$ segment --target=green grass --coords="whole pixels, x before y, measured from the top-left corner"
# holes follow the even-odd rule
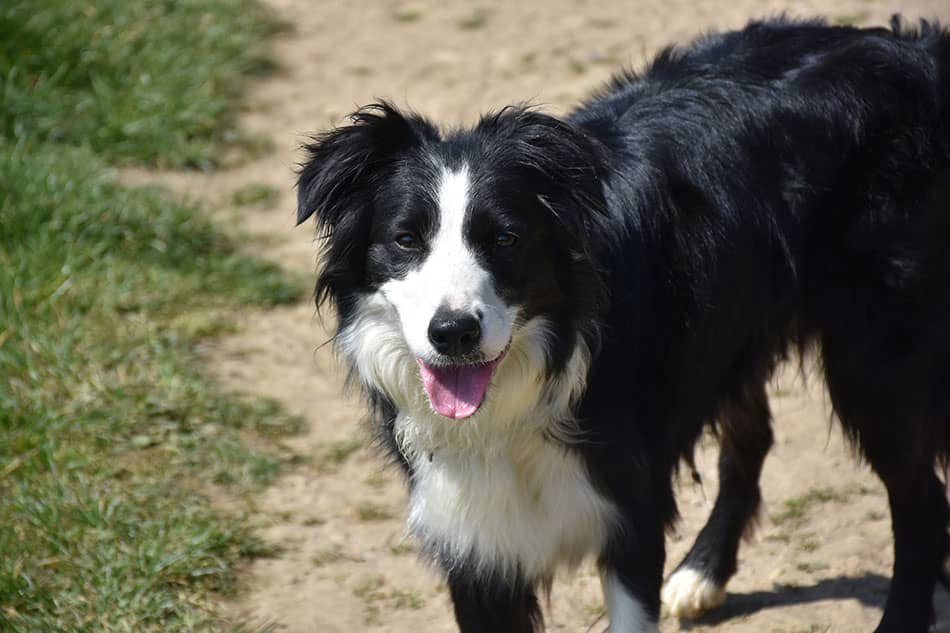
[[[301,423],[271,402],[246,400],[225,392],[200,372],[199,350],[207,337],[234,330],[233,315],[246,309],[296,300],[303,285],[277,268],[239,252],[237,237],[227,237],[196,209],[174,201],[157,189],[127,188],[114,181],[112,163],[207,167],[239,138],[234,126],[240,88],[247,74],[267,69],[262,47],[274,24],[249,0],[26,2],[0,3],[0,499],[0,631],[138,632],[219,630],[216,592],[231,590],[241,558],[269,553],[253,535],[246,517],[225,512],[208,500],[212,494],[238,498],[269,481],[292,456],[271,439],[295,431]]]
[[[267,37],[281,26],[251,0],[85,0],[5,0],[0,3],[0,113],[0,134],[16,140],[37,140],[89,147],[111,162],[207,168],[218,163],[225,146],[249,145],[250,141],[236,126],[237,97],[248,78],[273,69],[266,53]]]
[[[804,561],[796,564],[796,569],[805,573],[812,574],[829,569],[830,567],[827,563]]]
[[[412,23],[417,21],[422,17],[422,13],[418,8],[412,7],[400,7],[392,12],[392,16],[395,21],[402,23]]]
[[[235,190],[231,196],[231,203],[235,206],[241,207],[246,206],[263,206],[274,203],[277,199],[279,195],[279,191],[272,186],[262,183],[251,183]]]
[[[363,446],[363,442],[357,438],[344,440],[331,444],[324,453],[319,468],[320,470],[329,471],[336,469],[344,463]]]
[[[483,8],[476,8],[467,16],[459,21],[458,25],[461,30],[468,31],[472,31],[481,29],[488,23],[490,15],[490,11]]]
[[[840,26],[858,26],[867,21],[869,14],[863,11],[852,14],[843,14],[832,17],[831,22],[833,25]]]
[[[406,555],[411,554],[415,554],[417,551],[416,547],[412,544],[408,542],[403,542],[396,545],[391,546],[389,550],[391,554],[398,556]]]
[[[0,377],[0,580],[0,629],[92,631],[197,630],[211,622],[207,593],[231,586],[234,562],[258,548],[242,520],[230,520],[213,511],[199,493],[213,483],[226,484],[236,493],[252,489],[274,475],[286,455],[247,448],[246,435],[271,436],[293,431],[299,423],[266,402],[243,402],[224,393],[197,371],[195,347],[201,338],[228,328],[230,315],[244,306],[285,302],[299,296],[299,287],[277,269],[238,253],[233,244],[192,209],[171,203],[157,191],[118,187],[89,152],[45,147],[15,147],[0,142]]]
[[[789,523],[797,525],[803,523],[806,519],[807,515],[814,507],[831,502],[842,503],[847,500],[847,493],[835,490],[829,487],[811,489],[803,495],[785,500],[782,510],[770,516],[772,520],[777,526]]]
[[[360,522],[368,522],[383,521],[392,519],[393,515],[388,509],[376,504],[368,502],[364,502],[357,507],[357,517]]]

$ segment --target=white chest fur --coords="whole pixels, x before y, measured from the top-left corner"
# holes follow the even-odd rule
[[[385,394],[399,411],[394,430],[397,445],[413,469],[413,488],[410,503],[409,528],[414,535],[454,559],[477,564],[484,571],[511,573],[518,569],[529,582],[548,578],[559,563],[571,564],[602,550],[615,516],[615,509],[594,487],[582,461],[560,442],[570,442],[577,432],[570,418],[571,404],[584,391],[590,354],[583,342],[578,342],[564,371],[557,378],[545,375],[549,334],[548,323],[537,317],[518,327],[503,363],[498,368],[481,409],[471,418],[458,422],[433,414],[422,386],[415,357],[409,352],[391,304],[379,292],[364,298],[357,317],[339,336],[338,345],[367,388]]]
[[[569,450],[535,432],[518,437],[507,436],[503,442],[460,449],[453,447],[434,450],[430,454],[414,451],[414,484],[410,507],[409,528],[411,532],[453,558],[475,563],[481,570],[510,573],[517,569],[529,580],[548,579],[559,564],[574,565],[587,555],[599,552],[605,543],[614,509],[594,488],[581,460]]]

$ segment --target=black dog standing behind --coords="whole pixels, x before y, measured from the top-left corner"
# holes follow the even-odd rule
[[[664,559],[664,531],[677,517],[671,478],[681,459],[689,457],[704,425],[717,425],[721,439],[720,490],[710,519],[662,593],[674,615],[695,615],[720,603],[735,569],[739,538],[760,503],[759,473],[773,439],[765,383],[790,349],[817,348],[835,412],[847,434],[885,484],[891,508],[895,559],[892,583],[878,633],[923,633],[932,618],[932,591],[944,574],[950,511],[938,473],[950,452],[950,34],[931,23],[905,30],[895,18],[892,30],[827,27],[819,22],[769,21],[699,40],[683,50],[664,50],[642,75],[624,74],[563,121],[523,108],[508,108],[482,119],[474,128],[443,134],[425,120],[380,103],[354,115],[354,123],[316,138],[299,178],[299,222],[314,214],[327,241],[317,285],[318,302],[329,299],[339,314],[338,348],[373,409],[379,438],[408,475],[411,494],[410,526],[427,556],[446,572],[459,626],[464,632],[529,632],[543,627],[536,596],[558,565],[592,555],[600,560],[612,633],[656,632]]]

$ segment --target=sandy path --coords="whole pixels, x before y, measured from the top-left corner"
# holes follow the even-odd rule
[[[749,17],[787,9],[794,15],[826,14],[834,19],[882,23],[895,8],[912,15],[950,14],[946,0],[924,0],[899,6],[875,0],[812,0],[787,6],[776,2],[655,0],[447,3],[269,0],[295,28],[281,39],[277,52],[287,71],[255,86],[246,120],[250,129],[272,138],[278,150],[265,158],[211,176],[179,174],[167,177],[176,188],[213,201],[224,215],[264,240],[253,247],[291,269],[310,272],[315,261],[311,227],[293,230],[293,169],[301,134],[339,124],[344,114],[376,97],[389,97],[449,125],[472,120],[478,113],[513,101],[532,100],[558,112],[600,85],[619,64],[638,65],[659,46],[707,29],[738,26]],[[437,577],[417,561],[401,534],[405,495],[396,474],[364,447],[359,404],[340,395],[341,373],[328,348],[319,346],[327,336],[309,303],[244,315],[242,332],[217,344],[207,358],[212,371],[230,387],[275,398],[307,419],[307,432],[288,443],[307,463],[281,479],[257,500],[261,536],[279,548],[279,554],[248,566],[239,597],[226,606],[231,617],[273,624],[276,631],[333,633],[347,631],[454,631],[448,601]],[[823,395],[786,377],[771,388],[778,439],[763,476],[767,507],[756,540],[741,551],[741,567],[724,608],[692,630],[789,633],[870,631],[878,618],[890,568],[890,534],[882,488],[851,457],[829,425]],[[582,632],[595,623],[602,610],[598,581],[590,567],[556,582],[547,618],[549,630]],[[711,443],[698,456],[706,493],[689,484],[681,487],[682,525],[670,541],[670,563],[679,559],[704,518],[715,491],[715,451]],[[228,212],[225,201],[235,188],[260,181],[280,189],[281,195],[274,207]],[[950,631],[950,604],[941,594],[939,631]],[[663,621],[663,631],[678,631],[677,622]],[[784,503],[810,494],[814,502]]]

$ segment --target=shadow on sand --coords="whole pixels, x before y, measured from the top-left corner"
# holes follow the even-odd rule
[[[729,593],[726,602],[720,607],[691,623],[681,622],[683,631],[698,626],[725,624],[731,619],[747,616],[766,609],[837,600],[857,600],[866,606],[883,609],[891,578],[875,574],[867,574],[859,577],[840,577],[824,579],[810,586],[775,585],[772,591],[758,591],[747,593]],[[950,594],[938,587],[934,596],[936,621],[930,633],[950,633]]]

